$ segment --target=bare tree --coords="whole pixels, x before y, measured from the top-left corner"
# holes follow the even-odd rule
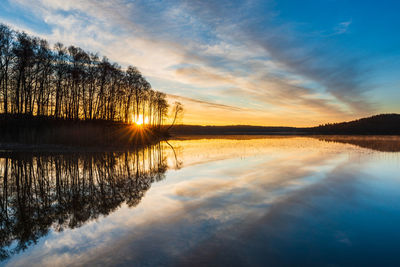
[[[51,50],[46,40],[30,36],[23,32],[15,32],[5,25],[0,24],[0,93],[0,113],[27,114],[34,116],[50,116],[72,120],[88,120],[97,119],[113,121],[138,122],[140,116],[151,126],[158,128],[164,123],[168,108],[165,94],[152,89],[150,84],[136,67],[129,66],[125,72],[119,65],[112,63],[105,57],[100,61],[98,54],[94,54],[74,46],[65,47],[60,43],[56,43]],[[174,107],[173,116],[173,125],[181,111],[182,107],[180,103]]]
[[[169,130],[174,126],[176,122],[178,117],[179,117],[183,114],[184,108],[183,110],[183,105],[179,102],[178,101],[174,103],[174,106],[172,110],[172,114],[173,120],[171,124],[170,125],[167,130]]]

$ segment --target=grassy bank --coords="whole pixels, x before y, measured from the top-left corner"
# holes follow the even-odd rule
[[[66,120],[43,116],[43,117],[24,115],[3,115],[0,115],[0,143],[4,144],[35,145],[56,145],[67,146],[90,147],[122,147],[126,148],[143,146],[155,143],[169,135],[164,129],[147,126],[139,126],[125,123],[96,120]]]

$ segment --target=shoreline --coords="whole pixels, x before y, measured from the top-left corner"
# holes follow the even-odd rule
[[[396,152],[400,151],[400,135],[358,135],[312,134],[290,134],[222,134],[180,135],[173,135],[155,140],[151,143],[136,145],[114,146],[110,145],[84,146],[71,145],[49,144],[36,144],[10,143],[0,142],[0,157],[4,155],[15,154],[13,153],[22,154],[26,153],[33,154],[72,154],[77,153],[81,154],[112,153],[122,153],[139,150],[158,145],[162,142],[175,141],[187,141],[203,139],[221,139],[246,140],[268,138],[294,138],[298,137],[307,138],[313,138],[328,142],[335,142],[352,144],[368,148],[375,147],[377,143],[385,143],[388,147],[383,151],[392,152]]]

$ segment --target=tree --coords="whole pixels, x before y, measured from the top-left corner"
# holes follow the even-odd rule
[[[105,57],[100,60],[99,55],[88,52],[76,46],[65,47],[62,43],[56,43],[52,50],[46,40],[30,36],[23,32],[15,32],[0,23],[0,112],[6,114],[28,114],[32,116],[50,116],[72,120],[90,120],[97,119],[113,121],[136,122],[140,115],[151,127],[160,127],[164,120],[168,110],[168,104],[164,93],[153,90],[150,84],[135,66],[129,66],[125,71],[117,64],[111,62]],[[174,123],[180,111],[175,108]]]
[[[175,102],[174,107],[172,111],[172,114],[173,120],[171,124],[168,128],[167,130],[169,130],[174,126],[176,121],[178,117],[182,115],[184,110],[183,107],[183,106],[179,101]]]
[[[2,88],[3,98],[3,111],[6,115],[8,112],[8,103],[9,71],[11,62],[13,58],[12,48],[13,36],[14,32],[7,27],[6,25],[0,24],[0,87]]]

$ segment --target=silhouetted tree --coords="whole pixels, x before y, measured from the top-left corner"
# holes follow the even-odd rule
[[[163,124],[168,108],[165,94],[153,90],[150,84],[142,75],[136,67],[129,66],[125,72],[119,65],[112,63],[105,57],[101,60],[97,54],[89,53],[78,47],[72,46],[67,47],[57,42],[52,50],[45,40],[30,36],[23,32],[14,32],[5,25],[0,24],[0,113],[27,114],[35,116],[48,116],[73,120],[83,119],[88,120],[98,119],[112,121],[122,121],[128,123],[136,121],[141,117],[151,126],[158,127]]]
[[[173,120],[169,127],[168,126],[168,130],[172,128],[175,124],[178,117],[182,115],[183,111],[183,105],[179,102],[175,102],[174,109],[173,107],[172,114]]]
[[[14,32],[4,25],[0,24],[0,86],[2,89],[2,93],[3,95],[2,100],[3,104],[0,108],[3,108],[3,111],[6,115],[8,112],[8,107],[9,73],[10,67],[13,57],[12,48],[13,36]]]

